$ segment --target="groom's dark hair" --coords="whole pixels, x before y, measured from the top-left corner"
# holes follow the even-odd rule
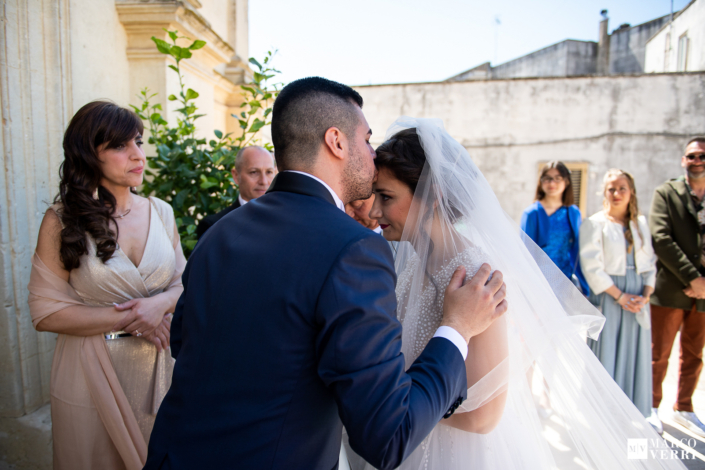
[[[291,169],[309,169],[314,165],[320,146],[323,142],[325,133],[330,127],[337,127],[347,136],[353,136],[359,121],[354,106],[363,107],[363,98],[349,86],[319,77],[309,77],[294,81],[284,87],[277,97],[273,107],[272,124],[272,139],[275,149],[275,158],[280,171]]]

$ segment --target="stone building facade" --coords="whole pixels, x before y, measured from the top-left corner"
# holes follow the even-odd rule
[[[581,194],[578,198],[584,217],[601,210],[601,179],[608,168],[619,167],[635,176],[641,212],[648,213],[654,188],[667,179],[681,175],[680,161],[684,144],[691,136],[705,134],[705,72],[687,73],[489,80],[361,86],[355,88],[363,96],[365,115],[373,131],[373,146],[380,144],[389,125],[400,115],[442,119],[448,132],[466,148],[493,188],[506,212],[518,223],[524,208],[533,202],[540,166],[547,161],[562,160],[580,173]]]
[[[206,116],[198,122],[202,135],[212,136],[213,128],[228,132],[237,129],[237,121],[229,117],[240,105],[239,85],[252,73],[248,66],[248,39],[247,0],[0,0],[0,106],[2,115],[0,197],[0,468],[51,468],[51,442],[49,412],[49,376],[56,335],[36,332],[32,326],[27,304],[30,264],[43,214],[57,191],[59,166],[63,158],[61,145],[64,130],[74,112],[91,100],[107,98],[121,105],[138,104],[137,94],[144,86],[159,94],[155,98],[171,118],[176,105],[165,98],[179,87],[175,74],[168,69],[169,59],[157,51],[150,37],[168,38],[164,29],[175,30],[192,39],[205,40],[208,44],[183,65],[186,85],[201,93],[196,103]]]
[[[669,22],[670,14],[636,26],[624,24],[609,34],[609,20],[605,17],[599,24],[599,41],[583,41],[568,39],[523,56],[495,66],[486,63],[449,78],[447,81],[462,81],[476,79],[495,79],[549,77],[566,77],[592,75],[618,75],[645,72],[646,44],[661,28]]]
[[[684,8],[675,14],[672,21],[662,26],[649,40],[646,45],[645,58],[645,71],[650,73],[696,71],[705,71],[705,0],[693,0]]]

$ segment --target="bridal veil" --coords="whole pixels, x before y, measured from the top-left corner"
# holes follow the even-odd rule
[[[426,163],[417,187],[396,257],[396,270],[399,275],[397,314],[403,325],[402,349],[408,368],[419,354],[420,340],[429,329],[429,296],[442,296],[444,285],[438,286],[444,267],[460,260],[465,265],[469,255],[481,253],[478,265],[468,271],[469,278],[484,260],[505,276],[509,309],[502,319],[496,341],[485,341],[480,349],[470,340],[469,359],[478,363],[478,373],[468,376],[468,398],[456,413],[473,411],[502,395],[507,399],[504,413],[497,428],[487,434],[475,434],[439,425],[424,443],[405,468],[414,468],[417,464],[429,469],[468,468],[518,469],[523,468],[656,469],[684,468],[681,462],[665,449],[669,449],[612,379],[585,343],[585,336],[597,339],[605,319],[504,211],[488,182],[463,147],[446,132],[441,120],[400,117],[387,131],[386,140],[405,129],[415,128],[426,156]],[[646,458],[642,458],[644,444],[647,448]]]

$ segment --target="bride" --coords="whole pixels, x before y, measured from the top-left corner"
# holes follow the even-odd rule
[[[436,470],[465,469],[679,469],[684,467],[602,367],[583,340],[585,335],[596,338],[605,320],[502,210],[493,191],[464,148],[446,132],[440,120],[401,117],[389,129],[384,143],[377,149],[375,199],[370,216],[378,221],[387,240],[400,241],[396,257],[398,316],[403,326],[402,348],[408,368],[424,348],[441,322],[444,291],[456,266],[465,265],[469,279],[485,261],[504,274],[510,310],[482,334],[470,340],[467,360],[468,398],[451,418],[443,420],[399,468]],[[629,454],[630,439],[646,439],[647,457]],[[348,448],[353,469],[368,466]]]

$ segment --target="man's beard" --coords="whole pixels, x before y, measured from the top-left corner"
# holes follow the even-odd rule
[[[695,179],[697,180],[705,178],[705,169],[704,169],[698,173],[693,172],[690,168],[687,168],[687,174],[689,179]]]
[[[372,194],[372,184],[374,172],[370,175],[366,175],[366,167],[364,163],[364,156],[355,145],[351,142],[350,158],[343,172],[343,181],[344,203],[369,198]]]

